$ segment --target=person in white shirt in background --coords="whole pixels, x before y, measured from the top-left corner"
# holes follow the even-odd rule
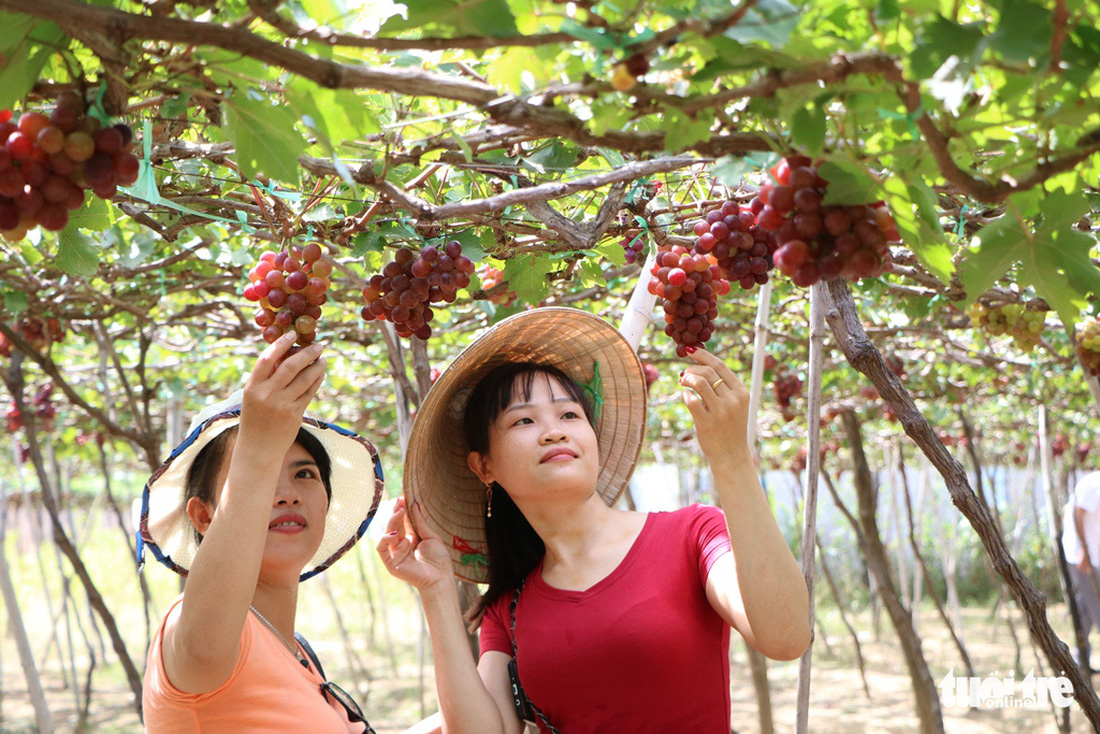
[[[1100,472],[1093,472],[1084,476],[1076,485],[1069,501],[1063,509],[1062,548],[1068,563],[1078,612],[1085,639],[1085,648],[1076,651],[1076,658],[1081,668],[1091,673],[1089,635],[1094,627],[1100,628],[1100,553]]]

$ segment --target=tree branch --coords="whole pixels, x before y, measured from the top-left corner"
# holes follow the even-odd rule
[[[1100,141],[1085,138],[1083,147],[1060,158],[1052,159],[1038,165],[1027,175],[1014,180],[1005,178],[994,183],[981,179],[962,170],[955,162],[950,152],[948,139],[936,125],[926,111],[915,118],[916,125],[924,137],[940,171],[949,183],[965,194],[984,203],[995,204],[1001,202],[1013,193],[1027,190],[1060,173],[1071,170],[1100,150]],[[901,96],[909,113],[914,115],[922,109],[919,86],[902,78],[900,69],[895,67],[886,77],[902,85]]]
[[[353,179],[357,182],[373,188],[388,197],[396,204],[422,221],[435,221],[499,211],[514,205],[527,205],[559,198],[581,191],[595,189],[612,184],[631,181],[658,173],[671,171],[707,162],[692,156],[677,156],[629,163],[609,172],[584,177],[567,182],[553,182],[527,188],[516,189],[485,198],[436,206],[407,192],[375,175],[373,164],[369,162],[352,172]],[[315,175],[338,175],[335,165],[329,160],[303,156],[298,159],[303,168]]]
[[[305,77],[326,88],[367,88],[417,96],[430,96],[483,105],[499,98],[499,93],[490,86],[445,75],[409,69],[380,69],[317,58],[260,37],[245,29],[168,17],[150,17],[70,0],[0,0],[0,8],[53,21],[71,35],[92,47],[101,44],[105,38],[120,45],[132,39],[156,40],[189,45],[209,45],[236,52]]]
[[[1055,0],[1052,18],[1052,28],[1050,62],[1048,68],[1051,73],[1061,73],[1062,52],[1066,36],[1066,28],[1069,18],[1069,13],[1065,0]]]

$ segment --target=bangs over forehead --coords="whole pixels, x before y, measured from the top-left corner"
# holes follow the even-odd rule
[[[558,393],[564,391],[571,400],[581,405],[587,416],[588,410],[588,402],[586,393],[574,381],[564,374],[556,375],[544,369],[532,369],[515,375],[509,383],[502,383],[496,396],[498,405],[496,415],[502,413],[515,404],[529,403],[532,398],[536,379],[544,379],[549,385],[552,393]],[[556,385],[561,390],[555,390]]]
[[[531,401],[535,379],[541,376],[558,384],[570,398],[581,406],[589,423],[593,423],[593,414],[591,400],[583,388],[573,379],[555,366],[528,362],[508,362],[494,369],[479,382],[470,395],[464,417],[464,425],[471,450],[484,452],[487,448],[488,425],[493,422],[514,403]],[[480,441],[484,437],[485,445]]]

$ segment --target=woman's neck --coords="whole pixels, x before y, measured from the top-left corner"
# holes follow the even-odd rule
[[[548,506],[520,506],[521,510],[543,542],[546,550],[543,562],[543,577],[556,586],[585,588],[606,575],[618,564],[636,538],[645,516],[609,508],[595,491],[588,499],[575,505],[563,505],[559,500]]]
[[[275,584],[261,580],[257,584],[252,601],[252,606],[266,619],[288,640],[294,640],[298,586],[296,578],[293,584],[285,583]]]

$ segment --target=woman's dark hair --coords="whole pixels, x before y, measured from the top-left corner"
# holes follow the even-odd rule
[[[486,545],[490,561],[488,569],[488,589],[466,614],[472,630],[478,627],[488,606],[507,591],[518,588],[520,582],[537,567],[545,552],[544,544],[507,492],[495,481],[492,485],[492,516],[485,518]],[[482,454],[489,453],[489,428],[499,415],[522,396],[523,401],[531,400],[534,379],[540,375],[558,382],[572,399],[581,405],[588,420],[594,425],[591,400],[583,388],[566,373],[554,366],[530,362],[508,362],[492,370],[475,387],[469,397],[463,420],[464,433],[469,449]]]
[[[227,458],[227,454],[232,438],[236,436],[239,426],[234,425],[221,433],[200,450],[194,459],[188,472],[184,505],[193,497],[197,498],[205,504],[212,504],[215,494],[215,485],[218,474]],[[307,451],[316,464],[329,501],[331,501],[331,461],[321,442],[312,433],[300,427],[295,441]],[[193,528],[197,542],[201,542],[202,535]]]

